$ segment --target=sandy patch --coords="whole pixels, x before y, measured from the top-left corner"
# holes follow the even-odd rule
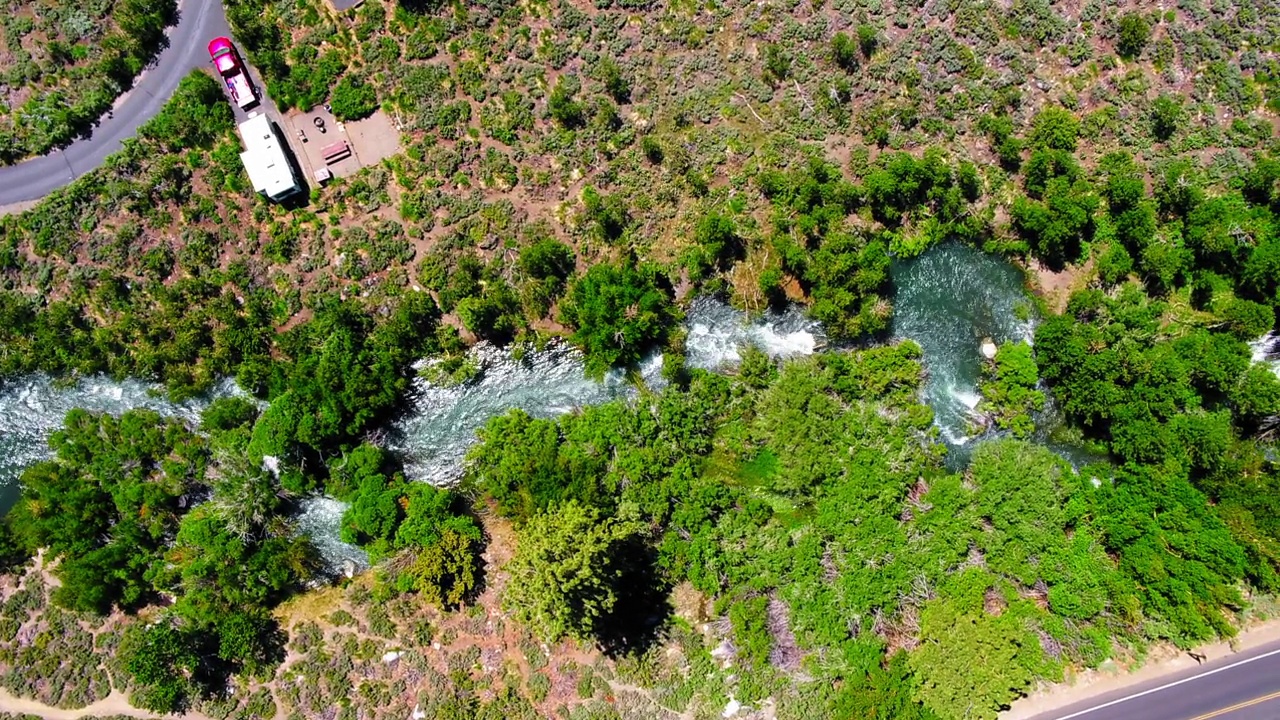
[[[1049,308],[1056,313],[1061,313],[1066,307],[1070,295],[1077,290],[1083,289],[1094,275],[1094,267],[1093,258],[1091,257],[1082,265],[1072,265],[1059,272],[1055,272],[1034,258],[1028,264],[1035,292],[1044,299]]]
[[[0,217],[11,214],[15,214],[24,212],[36,206],[43,198],[37,198],[37,199],[21,202],[3,206],[0,206]]]
[[[9,713],[34,715],[49,720],[76,720],[88,716],[102,717],[111,716],[124,716],[143,719],[149,719],[165,717],[183,720],[210,720],[207,716],[197,713],[189,713],[178,716],[161,716],[129,706],[125,694],[115,690],[105,698],[80,709],[66,709],[53,707],[31,700],[15,697],[0,687],[0,708]]]

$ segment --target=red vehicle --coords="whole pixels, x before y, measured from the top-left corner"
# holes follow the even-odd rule
[[[217,37],[209,43],[208,48],[214,67],[223,79],[233,99],[240,108],[246,109],[256,104],[258,100],[254,87],[244,64],[235,48],[227,37]]]

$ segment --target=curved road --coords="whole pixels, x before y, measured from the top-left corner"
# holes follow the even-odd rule
[[[0,167],[0,207],[37,199],[101,165],[107,156],[121,148],[123,140],[134,136],[140,126],[160,111],[179,83],[191,70],[208,64],[207,42],[215,36],[232,35],[220,0],[179,0],[178,22],[167,31],[168,45],[136,80],[132,89],[116,101],[113,113],[100,119],[89,136],[75,141],[64,149],[11,166]]]

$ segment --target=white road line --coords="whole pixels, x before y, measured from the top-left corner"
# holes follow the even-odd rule
[[[1070,720],[1099,710],[1126,702],[1130,700],[1149,695],[1183,684],[1219,673],[1272,656],[1280,655],[1280,649],[1269,651],[1269,652],[1199,674],[1136,693],[1074,713],[1056,718],[1056,720]]]

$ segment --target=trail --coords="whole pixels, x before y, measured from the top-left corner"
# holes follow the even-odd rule
[[[78,720],[89,716],[102,717],[115,715],[150,720],[159,720],[163,718],[187,720],[213,720],[206,715],[192,712],[177,716],[162,716],[132,707],[123,693],[114,690],[105,698],[80,709],[67,709],[54,707],[32,700],[15,697],[0,687],[0,709],[9,713],[34,715],[49,720]]]

